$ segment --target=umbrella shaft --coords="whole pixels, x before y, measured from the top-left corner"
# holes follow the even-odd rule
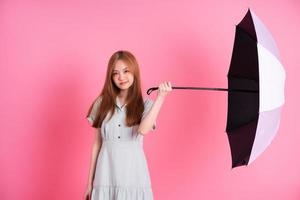
[[[199,87],[177,87],[173,86],[172,89],[182,89],[199,90],[209,90],[220,91],[237,92],[255,93],[258,93],[258,90],[252,90],[240,89],[236,89],[220,88],[215,88]],[[148,95],[153,91],[158,89],[158,87],[154,87],[149,89],[148,89],[147,93]]]

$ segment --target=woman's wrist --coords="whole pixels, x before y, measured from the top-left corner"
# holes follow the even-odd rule
[[[157,95],[157,99],[160,100],[164,100],[166,96],[167,95],[159,95],[161,94]]]
[[[87,186],[88,187],[92,187],[93,186],[93,182],[92,181],[88,181]]]

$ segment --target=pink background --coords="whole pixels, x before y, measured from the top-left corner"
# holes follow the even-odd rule
[[[157,130],[144,137],[144,147],[149,166],[155,199],[160,200],[205,199],[258,200],[262,199],[293,200],[300,199],[300,162],[299,155],[300,129],[297,125],[296,115],[299,111],[299,65],[300,3],[296,0],[260,1],[233,1],[181,1],[177,0],[161,1],[37,1],[9,1],[1,0],[0,5],[0,85],[1,89],[0,170],[0,200],[35,199],[51,200],[70,199],[76,200],[82,199],[87,181],[91,149],[94,132],[84,117],[91,103],[101,90],[104,81],[107,63],[110,55],[117,50],[126,49],[134,53],[140,63],[144,94],[147,98],[146,90],[165,80],[171,81],[173,86],[227,87],[227,72],[230,62],[233,44],[235,28],[250,7],[267,26],[277,43],[287,75],[286,84],[286,103],[282,111],[282,118],[279,132],[268,149],[250,166],[231,169],[230,150],[226,134],[227,92],[175,90],[168,96],[157,120]],[[156,92],[151,94],[150,98],[155,100]]]

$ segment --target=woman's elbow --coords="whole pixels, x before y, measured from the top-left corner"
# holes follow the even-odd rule
[[[151,125],[143,123],[144,124],[141,123],[138,129],[138,133],[143,134],[141,135],[145,135],[148,134],[152,129],[153,131],[153,127],[155,127],[155,124]]]
[[[142,135],[146,135],[147,133],[147,131],[142,130],[138,130],[137,132]]]
[[[149,133],[150,129],[146,128],[139,128],[138,131],[139,134],[144,135],[145,135]]]

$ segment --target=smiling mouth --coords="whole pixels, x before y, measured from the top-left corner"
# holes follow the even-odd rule
[[[127,83],[128,82],[122,82],[124,83],[120,83],[120,85],[123,85]]]

